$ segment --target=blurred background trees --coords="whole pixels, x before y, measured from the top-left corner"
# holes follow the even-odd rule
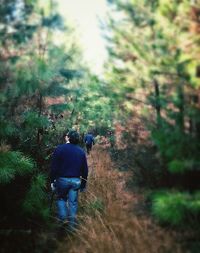
[[[151,131],[151,138],[161,156],[162,162],[162,167],[151,171],[146,171],[153,181],[158,177],[161,192],[154,195],[152,202],[152,211],[161,222],[179,225],[194,224],[199,217],[200,211],[198,197],[200,186],[199,182],[200,176],[199,170],[200,162],[199,158],[200,153],[199,138],[200,107],[199,86],[200,79],[199,70],[200,63],[199,58],[200,49],[199,38],[199,30],[200,26],[199,19],[200,10],[198,1],[130,1],[122,1],[109,1],[111,8],[115,11],[115,15],[111,14],[109,22],[110,34],[108,38],[110,43],[108,48],[110,57],[108,64],[107,78],[110,82],[115,84],[114,89],[118,89],[119,93],[124,95],[133,106],[130,110],[126,103],[125,110],[140,111],[139,115],[145,118],[146,123]],[[148,181],[145,182],[143,177],[143,184],[148,186]]]
[[[105,66],[105,79],[95,76],[83,61],[81,45],[78,41],[74,28],[64,22],[57,11],[56,1],[24,0],[0,0],[0,119],[0,197],[3,204],[0,210],[1,217],[1,227],[5,229],[25,229],[37,227],[49,222],[50,216],[48,197],[48,173],[51,154],[57,144],[61,143],[63,131],[75,127],[82,135],[90,129],[96,134],[107,136],[114,147],[115,141],[114,130],[116,135],[125,129],[124,140],[138,146],[136,135],[137,129],[140,125],[138,118],[143,121],[151,134],[152,149],[157,151],[151,155],[159,158],[159,163],[155,163],[142,153],[142,159],[147,161],[148,165],[139,174],[138,181],[144,186],[153,190],[152,205],[152,213],[163,223],[185,226],[198,223],[200,215],[199,197],[200,165],[200,60],[199,62],[200,50],[199,40],[200,24],[199,20],[200,10],[198,1],[178,1],[122,0],[108,1],[111,9],[108,22],[105,26],[108,45],[109,59]],[[131,124],[136,136],[131,139],[126,130]]]

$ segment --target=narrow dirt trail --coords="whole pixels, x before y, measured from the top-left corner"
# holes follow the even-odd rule
[[[105,253],[175,253],[182,252],[170,233],[162,228],[154,224],[150,218],[136,216],[133,211],[133,204],[136,200],[134,193],[130,192],[125,189],[125,185],[126,181],[130,175],[130,172],[120,172],[114,168],[108,151],[96,145],[90,156],[88,157],[90,172],[87,192],[80,194],[79,205],[79,215],[80,225],[77,233],[71,236],[68,236],[59,244],[57,252],[60,253]]]

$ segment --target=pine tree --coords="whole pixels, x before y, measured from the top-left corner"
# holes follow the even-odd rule
[[[199,25],[197,18],[199,9],[197,4],[186,1],[142,1],[122,1],[108,1],[114,4],[115,8],[120,14],[111,16],[109,27],[111,31],[110,42],[110,57],[108,77],[118,88],[118,92],[122,94],[126,97],[127,91],[124,92],[124,87],[132,89],[130,96],[134,104],[141,100],[146,104],[151,104],[156,112],[152,118],[152,110],[147,109],[149,113],[150,117],[146,116],[153,124],[151,128],[152,138],[162,156],[163,164],[167,169],[163,168],[160,172],[166,180],[165,185],[169,189],[162,194],[155,195],[153,202],[153,211],[160,220],[178,225],[182,224],[187,225],[187,220],[191,221],[194,216],[199,217],[200,212],[196,196],[198,195],[199,187],[199,144],[198,125],[200,114],[198,106],[198,101],[199,79],[198,71],[199,61],[197,55],[199,55],[199,46],[198,42],[199,35],[197,32]],[[174,213],[172,206],[176,208],[176,213]],[[171,188],[176,189],[176,191],[171,191]],[[152,174],[152,178],[157,175]],[[139,98],[136,94],[140,94]]]
[[[0,128],[0,140],[1,145],[0,152],[1,161],[0,164],[0,177],[1,199],[5,204],[1,211],[1,216],[6,218],[2,220],[2,226],[12,228],[19,225],[22,228],[28,224],[31,226],[30,219],[36,218],[44,221],[49,219],[49,215],[47,188],[47,182],[49,166],[49,157],[54,147],[58,141],[55,136],[55,132],[49,119],[49,109],[45,99],[51,97],[65,96],[69,93],[67,86],[72,79],[79,76],[79,66],[76,58],[78,51],[71,41],[71,46],[67,48],[62,45],[56,46],[53,39],[53,32],[60,31],[66,31],[61,19],[57,14],[53,1],[47,1],[43,9],[36,1],[17,1],[4,1],[1,5],[1,16],[0,20],[1,28],[1,49],[0,54],[1,76],[0,82],[1,92],[0,100],[1,106],[0,115],[1,119]],[[70,32],[66,36],[73,37]]]

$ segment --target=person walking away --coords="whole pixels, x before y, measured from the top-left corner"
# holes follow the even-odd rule
[[[86,156],[84,151],[77,145],[79,141],[79,134],[75,131],[72,130],[64,136],[66,143],[58,146],[55,150],[52,157],[51,171],[50,175],[51,179],[51,186],[52,190],[56,189],[57,201],[57,211],[58,219],[63,222],[67,221],[70,229],[74,229],[77,223],[76,217],[77,213],[78,205],[78,191],[85,191],[88,173],[88,168]]]
[[[84,140],[86,146],[87,154],[89,154],[92,149],[92,146],[95,144],[93,135],[91,135],[93,134],[89,132],[85,135]]]

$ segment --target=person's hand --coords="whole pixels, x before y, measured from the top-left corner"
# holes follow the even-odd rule
[[[56,189],[55,185],[53,184],[55,183],[51,183],[51,189],[53,193]]]

